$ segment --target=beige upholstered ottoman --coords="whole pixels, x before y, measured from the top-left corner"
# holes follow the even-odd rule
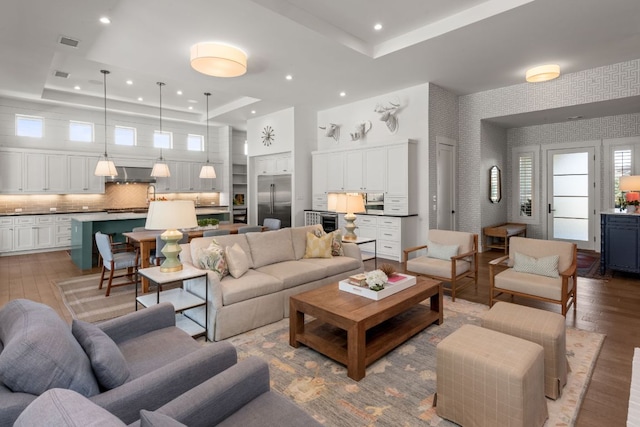
[[[439,416],[464,426],[483,426],[540,427],[548,417],[546,400],[544,395],[543,350],[541,346],[532,342],[473,325],[464,325],[440,342],[437,347],[437,394],[436,411]]]
[[[560,397],[563,388],[567,381],[566,336],[565,319],[561,314],[505,302],[497,302],[482,320],[483,327],[531,341],[541,345],[544,349],[545,395],[553,399]]]

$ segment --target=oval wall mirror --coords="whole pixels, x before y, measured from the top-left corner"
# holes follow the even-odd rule
[[[489,193],[489,198],[492,203],[496,203],[500,202],[501,198],[501,170],[495,165],[490,168],[490,177],[489,182],[490,186]]]

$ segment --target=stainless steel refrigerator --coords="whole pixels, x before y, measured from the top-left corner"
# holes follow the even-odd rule
[[[281,227],[291,227],[291,205],[292,201],[291,182],[291,175],[260,175],[258,178],[258,224],[262,226],[265,218],[275,218],[281,220]]]

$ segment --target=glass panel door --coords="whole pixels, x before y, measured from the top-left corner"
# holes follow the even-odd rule
[[[577,244],[579,248],[594,250],[594,226],[593,222],[594,194],[594,148],[581,148],[581,149],[549,150],[547,162],[549,174],[548,179],[548,234],[551,239],[569,241]]]

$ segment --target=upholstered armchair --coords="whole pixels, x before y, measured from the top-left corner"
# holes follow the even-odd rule
[[[561,314],[565,316],[571,305],[576,306],[577,268],[577,245],[567,242],[517,237],[511,237],[509,247],[509,255],[498,258],[489,263],[490,282],[490,306],[499,301],[498,297],[503,294],[510,295],[512,301],[514,296],[529,298],[561,305]]]
[[[225,341],[204,347],[175,325],[175,313],[172,304],[164,303],[98,324],[74,320],[71,328],[51,307],[30,300],[18,299],[9,302],[0,309],[0,426],[11,426],[23,410],[40,395],[54,388],[73,390],[127,423],[137,421],[141,409],[154,410],[238,362],[235,347]]]
[[[444,288],[451,292],[452,301],[455,301],[456,293],[469,285],[474,284],[477,290],[478,268],[477,256],[478,250],[478,235],[472,233],[444,230],[429,230],[428,243],[425,245],[404,249],[403,261],[407,272],[421,275],[445,282],[450,283],[450,288]],[[426,249],[426,255],[410,258],[411,253]],[[460,281],[466,278],[470,279],[461,285]]]

